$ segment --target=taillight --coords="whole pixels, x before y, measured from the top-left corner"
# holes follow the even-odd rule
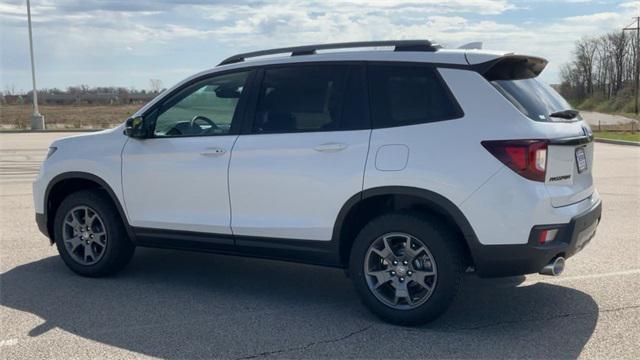
[[[546,173],[547,151],[547,142],[544,140],[498,140],[494,141],[483,141],[482,145],[493,155],[512,170],[524,177],[531,180],[544,182]]]

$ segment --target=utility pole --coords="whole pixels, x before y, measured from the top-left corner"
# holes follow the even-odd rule
[[[37,94],[36,80],[35,73],[35,66],[33,46],[32,35],[31,10],[30,12],[30,0],[27,0],[28,29],[29,35],[29,40],[31,63],[32,78],[33,88],[32,96],[33,104],[33,113],[31,117],[31,130],[42,130],[45,128],[44,117],[39,112]]]
[[[635,110],[636,116],[639,112],[639,104],[638,104],[640,96],[640,17],[635,17],[636,28],[628,27],[623,28],[623,32],[626,31],[636,31],[635,54],[635,68],[636,66],[635,73]]]

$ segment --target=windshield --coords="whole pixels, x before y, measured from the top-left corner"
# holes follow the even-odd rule
[[[582,120],[579,115],[570,120],[556,117],[549,117],[550,114],[561,111],[571,109],[570,105],[564,98],[548,85],[534,78],[518,80],[496,80],[491,82],[503,96],[504,96],[525,115],[536,121],[561,122]]]

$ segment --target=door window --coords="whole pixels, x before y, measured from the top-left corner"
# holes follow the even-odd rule
[[[239,72],[213,77],[199,82],[179,92],[163,104],[160,113],[157,117],[154,132],[154,137],[164,137],[210,135],[225,135],[231,133],[231,126],[237,112],[238,104],[244,89],[249,72]]]
[[[266,69],[260,90],[253,126],[252,133],[278,133],[328,131],[340,129],[343,100],[345,96],[346,80],[349,67],[345,65],[333,65],[321,66],[306,66],[284,67]]]
[[[434,68],[426,66],[400,65],[373,65],[369,67],[370,91],[373,123],[375,128],[400,126],[446,120],[461,117],[463,112],[444,83],[440,78]]]

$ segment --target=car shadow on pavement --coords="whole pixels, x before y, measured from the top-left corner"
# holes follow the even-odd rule
[[[350,282],[341,270],[265,260],[139,248],[130,266],[117,276],[98,279],[82,278],[71,273],[57,256],[15,267],[0,276],[0,302],[2,306],[36,315],[44,321],[39,325],[8,324],[18,336],[37,340],[56,328],[80,337],[138,353],[165,358],[335,357],[384,358],[446,357],[469,358],[576,358],[594,331],[598,317],[598,307],[589,295],[571,288],[543,283],[521,285],[524,277],[497,279],[478,279],[472,276],[466,279],[463,290],[447,313],[431,324],[412,328],[389,325],[374,318],[359,302]],[[21,349],[17,346],[3,349],[15,353]],[[46,341],[40,346],[53,347],[56,342]],[[38,341],[30,341],[26,346],[39,347]]]

